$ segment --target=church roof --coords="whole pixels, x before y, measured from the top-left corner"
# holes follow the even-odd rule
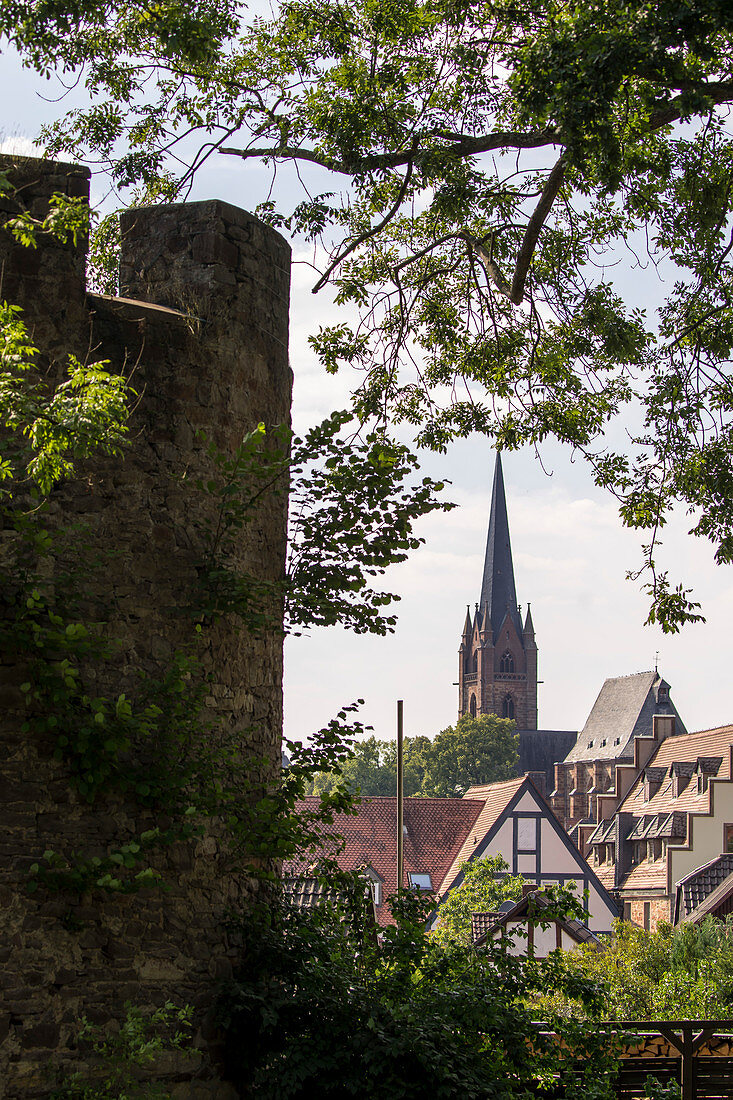
[[[522,626],[518,611],[503,476],[500,453],[496,452],[496,457],[488,533],[479,608],[486,609],[494,636],[498,634],[507,613],[511,616],[519,636],[522,637]]]
[[[651,736],[654,714],[673,714],[676,719],[676,733],[686,733],[685,729],[669,696],[668,686],[660,677],[657,671],[647,671],[628,676],[606,679],[573,750],[566,756],[566,761],[614,759],[634,759],[634,738],[638,736]]]

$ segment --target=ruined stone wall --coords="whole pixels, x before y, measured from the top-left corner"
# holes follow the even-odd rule
[[[112,370],[124,372],[138,393],[124,456],[86,463],[76,480],[54,489],[46,518],[50,528],[76,521],[85,545],[97,549],[104,566],[87,580],[88,616],[100,620],[116,647],[112,668],[117,689],[134,691],[142,673],[160,677],[192,635],[192,595],[199,577],[213,501],[193,486],[213,472],[200,432],[222,451],[231,451],[260,420],[270,425],[289,421],[291,378],[287,357],[290,254],[285,240],[253,217],[220,201],[136,210],[123,219],[120,299],[85,293],[85,248],[43,239],[37,251],[21,247],[0,229],[1,298],[19,304],[39,353],[40,375],[57,376],[69,351],[83,361],[110,360]],[[89,806],[74,792],[64,762],[54,759],[54,742],[21,729],[27,716],[20,686],[29,671],[6,651],[0,660],[0,1099],[13,1100],[48,1095],[53,1067],[71,1061],[80,1015],[114,1029],[127,1000],[140,1007],[171,1000],[195,1005],[202,1046],[215,1035],[206,1017],[219,980],[229,975],[238,945],[225,928],[226,915],[246,902],[256,885],[228,869],[215,824],[202,839],[174,844],[159,859],[170,888],[120,897],[28,894],[28,868],[47,850],[96,856],[159,821],[118,794]],[[223,727],[261,757],[270,775],[279,767],[282,711],[282,637],[276,628],[255,637],[227,616],[205,633],[198,655],[210,677],[202,738]],[[88,172],[77,167],[5,156],[0,163],[18,190],[13,201],[0,203],[1,218],[23,208],[41,218],[52,192],[88,196]],[[263,581],[277,580],[284,572],[286,500],[284,493],[261,504],[241,536],[237,563]],[[195,1071],[181,1067],[174,1097],[218,1095],[216,1086],[185,1084]]]

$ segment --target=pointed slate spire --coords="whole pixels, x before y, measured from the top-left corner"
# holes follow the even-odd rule
[[[464,625],[463,633],[462,637],[465,639],[469,639],[472,633],[473,626],[471,616],[470,610],[470,606],[468,604],[467,609],[466,619]]]
[[[527,612],[525,621],[524,626],[524,633],[534,635],[534,630],[530,607],[531,606],[528,602],[527,608]]]
[[[487,543],[480,601],[481,608],[486,610],[495,639],[507,612],[511,615],[520,638],[523,631],[517,608],[517,602],[503,477],[500,453],[496,452],[496,457]]]

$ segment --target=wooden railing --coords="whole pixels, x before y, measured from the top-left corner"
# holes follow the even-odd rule
[[[694,1021],[623,1021],[592,1025],[606,1035],[619,1052],[619,1072],[615,1086],[617,1100],[642,1100],[648,1095],[644,1084],[650,1075],[664,1085],[676,1080],[681,1088],[681,1100],[733,1100],[733,1020],[698,1020]],[[560,1081],[555,1100],[561,1100],[564,1090]]]
[[[680,1084],[682,1100],[730,1100],[733,1094],[733,1021],[675,1021],[623,1022],[605,1025],[630,1038],[625,1039],[617,1090],[618,1100],[633,1100],[644,1095],[643,1082],[650,1073],[661,1081],[677,1080]]]

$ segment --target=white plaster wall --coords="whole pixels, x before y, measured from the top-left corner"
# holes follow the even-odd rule
[[[729,781],[712,781],[711,782],[712,793],[711,798],[711,816],[689,816],[689,833],[686,846],[682,848],[669,847],[668,852],[668,866],[669,886],[673,890],[676,883],[693,871],[714,859],[724,851],[724,841],[723,828],[726,823],[733,823],[733,783]]]

